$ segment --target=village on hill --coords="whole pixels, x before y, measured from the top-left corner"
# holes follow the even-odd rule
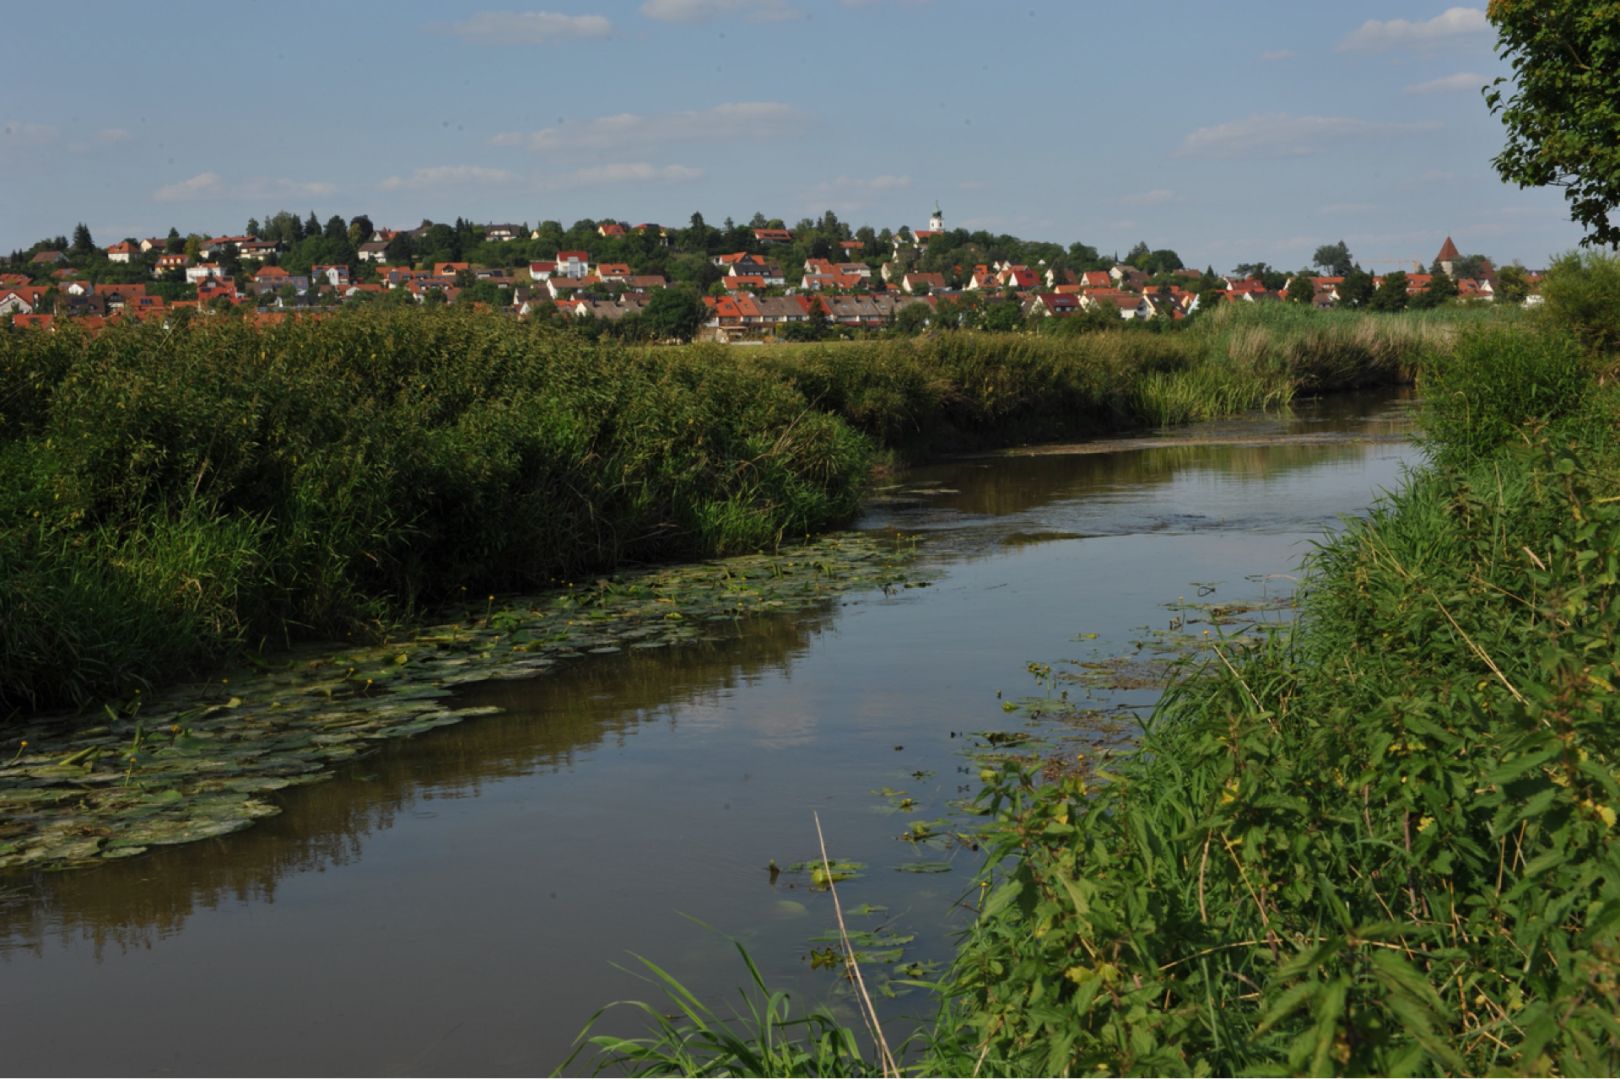
[[[1219,304],[1281,302],[1390,311],[1458,302],[1538,302],[1539,275],[1514,265],[1498,270],[1484,255],[1463,256],[1449,236],[1429,266],[1374,275],[1358,267],[1343,241],[1318,248],[1314,267],[1285,274],[1262,263],[1241,264],[1227,274],[1185,267],[1174,251],[1140,244],[1125,256],[1104,256],[1086,244],[1061,245],[948,228],[937,204],[926,228],[852,229],[830,212],[791,228],[758,214],[746,225],[709,226],[695,213],[686,229],[606,220],[528,225],[424,222],[410,230],[374,228],[368,217],[316,219],[282,211],[235,234],[127,238],[99,248],[81,223],[73,235],[40,242],[0,264],[0,317],[15,328],[48,330],[67,320],[93,330],[118,320],[168,320],[235,312],[264,323],[366,303],[471,305],[517,318],[563,322],[583,332],[644,339],[695,338],[727,342],[806,339],[865,331],[917,332],[936,325],[1008,330],[1032,326],[1100,327],[1123,320],[1176,322]]]

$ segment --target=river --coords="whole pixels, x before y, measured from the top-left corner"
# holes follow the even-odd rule
[[[636,974],[639,953],[720,1003],[747,977],[729,937],[743,941],[769,980],[804,1006],[836,993],[837,973],[816,967],[834,920],[829,900],[796,865],[817,857],[815,814],[834,856],[863,866],[838,888],[853,927],[877,935],[868,977],[898,992],[882,1008],[897,1029],[930,1004],[892,980],[947,960],[981,855],[947,834],[969,826],[956,805],[974,794],[985,731],[1033,735],[1025,750],[1104,752],[1129,736],[1131,717],[1154,690],[1062,684],[1090,716],[1033,720],[1013,702],[1053,692],[1028,665],[1079,675],[1078,662],[1144,654],[1170,630],[1191,637],[1210,627],[1176,601],[1267,605],[1289,594],[1302,556],[1344,515],[1361,512],[1417,460],[1404,397],[1354,395],[1297,405],[1291,416],[1250,418],[1137,438],[961,459],[910,471],[877,493],[858,527],[918,536],[920,586],[851,595],[812,613],[747,620],[732,637],[661,650],[586,657],[535,681],[490,683],[461,691],[468,704],[500,704],[505,712],[381,748],[325,783],[283,792],[283,814],[236,834],[86,870],[0,879],[0,1022],[7,1073],[525,1074],[552,1070],[599,1004],[659,994]],[[634,1031],[628,1011],[603,1029]]]

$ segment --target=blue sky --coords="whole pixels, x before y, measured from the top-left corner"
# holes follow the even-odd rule
[[[791,222],[830,209],[855,225],[922,227],[937,199],[948,224],[1124,252],[1140,239],[1221,271],[1248,260],[1295,268],[1320,244],[1342,239],[1369,269],[1431,259],[1448,233],[1463,251],[1539,266],[1578,240],[1559,192],[1503,186],[1489,163],[1503,137],[1478,88],[1504,71],[1482,8],[1430,4],[1158,5],[928,0],[662,0],[501,8],[435,3],[170,2],[139,8],[93,0],[9,8],[0,54],[8,85],[0,104],[0,248],[9,250],[87,222],[99,243],[179,230],[218,234],[282,208],[319,215],[368,213],[379,227],[464,217],[490,223],[608,217],[684,225],[695,209],[712,222],[762,213]]]

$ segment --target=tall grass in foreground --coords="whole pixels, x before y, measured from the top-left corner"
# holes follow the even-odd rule
[[[991,866],[1008,859],[949,978],[950,1055],[984,1051],[987,1074],[1306,1072],[1380,1074],[1457,1072],[1612,1073],[1620,1064],[1620,849],[1615,816],[1620,807],[1620,510],[1615,391],[1571,374],[1578,355],[1564,338],[1469,334],[1429,389],[1427,427],[1441,464],[1322,548],[1313,561],[1298,625],[1178,686],[1159,707],[1136,754],[1115,772],[1044,787],[1014,766],[990,784],[983,805],[993,814]]]

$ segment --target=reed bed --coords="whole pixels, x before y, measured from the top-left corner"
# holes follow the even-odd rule
[[[1285,404],[1299,387],[1313,392],[1406,378],[1450,333],[1443,321],[1325,316],[1267,305],[1267,310],[1218,312],[1174,333],[1127,331],[1065,336],[955,332],[919,337],[734,351],[714,346],[632,349],[465,311],[360,311],[259,329],[222,317],[175,327],[121,326],[101,334],[0,332],[0,669],[0,713],[84,705],[297,637],[373,635],[441,600],[556,581],[630,561],[666,561],[761,549],[851,520],[879,449],[908,456],[1185,422]]]

